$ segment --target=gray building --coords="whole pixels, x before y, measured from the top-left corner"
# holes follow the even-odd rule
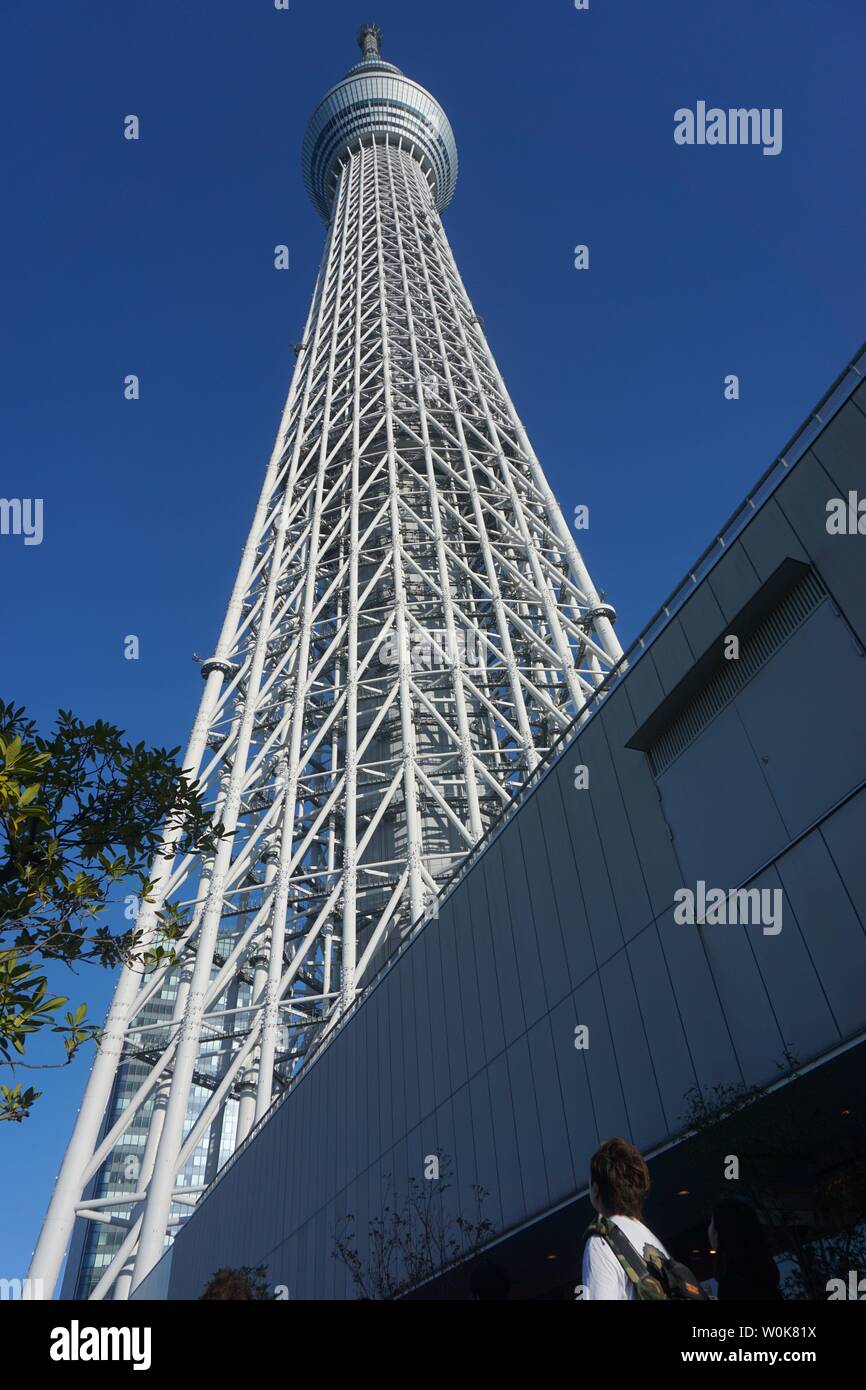
[[[489,1190],[482,1209],[493,1225],[484,1242],[510,1271],[516,1296],[553,1296],[573,1279],[586,1205],[588,1160],[599,1141],[616,1134],[632,1140],[649,1157],[657,1196],[651,1215],[664,1237],[686,1251],[705,1220],[683,1123],[687,1093],[728,1084],[772,1087],[762,1106],[824,1103],[830,1125],[862,1096],[862,1045],[866,1028],[866,661],[866,538],[857,531],[856,504],[866,493],[866,355],[860,353],[627,655],[628,660],[442,894],[437,915],[405,942],[300,1076],[224,1168],[138,1296],[195,1299],[218,1266],[265,1265],[269,1281],[301,1300],[356,1297],[356,1289],[333,1248],[351,1213],[361,1264],[368,1260],[367,1228],[416,1181],[426,1195],[430,1155],[447,1155],[452,1175],[441,1203],[446,1213],[475,1219],[475,1185]],[[738,904],[740,921],[682,921],[686,891],[722,890],[725,911]],[[424,1291],[466,1297],[465,1266]],[[778,1063],[787,1050],[799,1059],[797,1078],[781,1081]],[[767,893],[731,899],[740,888]]]

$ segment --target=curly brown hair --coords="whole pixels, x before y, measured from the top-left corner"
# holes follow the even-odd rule
[[[640,1220],[642,1216],[642,1209],[651,1185],[650,1173],[646,1163],[639,1151],[631,1144],[619,1138],[613,1138],[604,1142],[592,1156],[590,1167],[591,1181],[597,1184],[601,1200],[607,1214],[628,1216]]]

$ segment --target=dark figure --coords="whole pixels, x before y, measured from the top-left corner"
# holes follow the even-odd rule
[[[753,1207],[745,1200],[735,1197],[723,1197],[715,1204],[708,1230],[711,1248],[715,1249],[719,1301],[775,1301],[783,1298],[779,1285],[779,1271],[771,1255],[765,1232]]]
[[[508,1300],[510,1292],[510,1280],[507,1272],[502,1266],[495,1264],[483,1264],[473,1270],[471,1278],[471,1298],[476,1301],[501,1300]]]

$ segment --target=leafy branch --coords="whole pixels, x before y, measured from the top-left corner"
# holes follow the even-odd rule
[[[83,963],[112,968],[125,964],[145,970],[175,959],[174,945],[189,924],[174,905],[155,910],[157,933],[147,939],[135,926],[116,932],[99,920],[116,885],[125,884],[138,905],[155,902],[151,866],[159,857],[213,852],[224,831],[202,807],[197,788],[175,761],[179,751],[127,743],[121,730],[103,720],[87,725],[68,711],[59,711],[53,732],[44,737],[22,708],[0,701],[0,1065],[21,1066],[29,1038],[47,1030],[62,1037],[64,1057],[57,1065],[68,1065],[84,1042],[99,1041],[100,1029],[86,1021],[86,1005],[78,1004],[60,1020],[58,1012],[69,998],[50,994],[43,966],[58,961],[74,972]],[[0,1089],[0,1119],[24,1119],[38,1094],[18,1087]]]

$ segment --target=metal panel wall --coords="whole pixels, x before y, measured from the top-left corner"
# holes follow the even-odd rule
[[[354,1297],[347,1271],[332,1256],[337,1223],[352,1213],[362,1259],[368,1221],[381,1215],[389,1191],[405,1192],[411,1179],[423,1182],[425,1156],[443,1149],[454,1165],[449,1210],[473,1216],[473,1184],[490,1189],[485,1211],[500,1232],[516,1227],[584,1189],[590,1152],[602,1138],[621,1133],[649,1152],[679,1128],[688,1088],[733,1080],[768,1081],[786,1044],[804,1060],[816,1058],[866,1029],[866,792],[866,748],[858,722],[866,705],[864,564],[856,538],[827,536],[826,498],[866,484],[866,417],[853,400],[846,406],[512,819],[394,965],[212,1190],[176,1241],[171,1267],[171,1297],[195,1298],[218,1265],[261,1264],[297,1298]],[[813,562],[831,595],[655,782],[645,755],[624,746],[635,730],[787,555]],[[783,928],[776,936],[759,926],[684,926],[673,921],[674,892],[701,879],[724,890],[742,885],[782,891]],[[574,788],[576,766],[590,768],[589,790]],[[589,1048],[574,1046],[577,1026],[589,1028]]]

